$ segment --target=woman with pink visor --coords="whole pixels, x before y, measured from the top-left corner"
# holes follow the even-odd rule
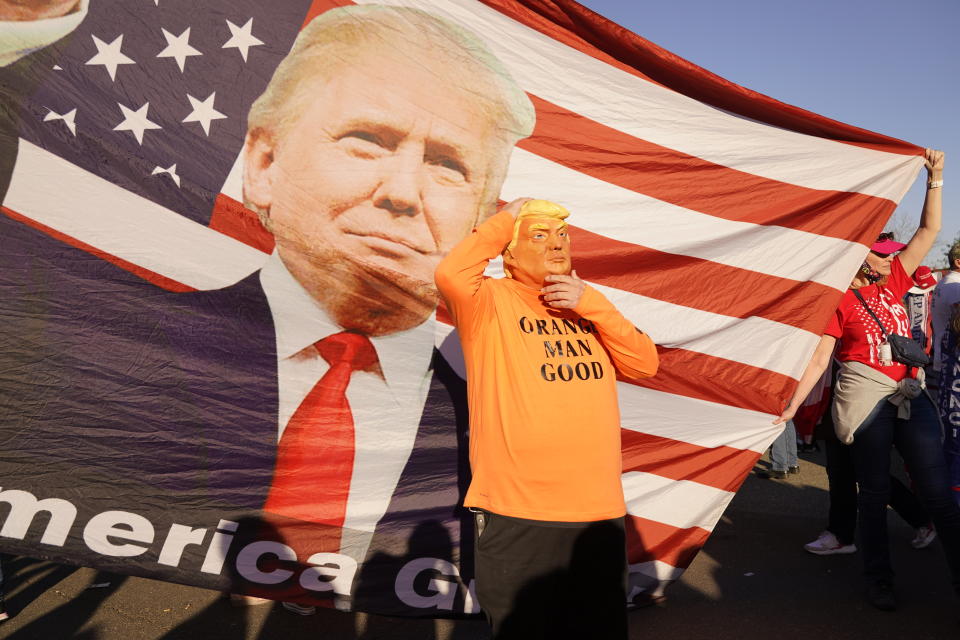
[[[890,492],[890,450],[895,445],[908,466],[918,498],[933,521],[947,557],[954,588],[960,596],[960,507],[953,498],[942,445],[942,431],[935,404],[926,392],[922,364],[897,337],[910,335],[907,312],[901,301],[913,284],[911,276],[933,245],[941,226],[944,153],[930,149],[926,150],[927,190],[919,227],[908,244],[898,243],[885,234],[874,243],[828,324],[792,398],[775,423],[790,420],[828,364],[836,348],[835,358],[840,364],[832,410],[838,438],[851,446],[859,488],[858,515],[868,602],[880,610],[892,610],[896,607],[887,531],[887,508]]]

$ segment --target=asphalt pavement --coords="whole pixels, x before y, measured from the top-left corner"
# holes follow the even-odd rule
[[[910,547],[913,531],[892,512],[889,520],[899,608],[894,612],[878,612],[863,601],[860,554],[819,557],[803,551],[802,544],[815,538],[825,523],[827,500],[823,453],[801,456],[801,473],[785,481],[748,477],[698,557],[680,579],[668,589],[666,603],[630,613],[630,637],[677,640],[767,638],[774,640],[960,640],[960,604],[952,593],[939,541],[920,551]],[[322,610],[315,616],[300,617],[271,604],[236,609],[218,592],[17,557],[5,565],[8,609],[14,616],[0,625],[0,637],[21,640],[233,640],[312,639],[482,640],[489,637],[484,623],[477,620],[438,620],[404,619]]]

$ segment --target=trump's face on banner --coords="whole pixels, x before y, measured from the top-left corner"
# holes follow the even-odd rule
[[[276,239],[277,252],[290,273],[344,328],[371,335],[386,335],[418,325],[430,315],[438,302],[432,274],[439,260],[494,206],[514,141],[529,132],[529,103],[493,63],[466,48],[466,35],[424,13],[383,9],[373,13],[372,29],[402,17],[385,39],[363,35],[346,50],[351,34],[338,31],[336,41],[309,44],[326,25],[309,25],[288,58],[297,66],[278,69],[278,76],[297,75],[298,83],[285,92],[285,103],[270,108],[268,118],[260,118],[254,105],[245,151],[244,200],[257,211]],[[322,61],[314,52],[319,49],[328,54]],[[419,38],[409,31],[422,27]]]

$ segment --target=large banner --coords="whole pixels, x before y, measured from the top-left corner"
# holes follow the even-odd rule
[[[461,349],[431,279],[437,261],[501,203],[523,195],[552,199],[570,209],[574,267],[660,345],[661,369],[651,380],[620,384],[624,489],[627,500],[632,595],[658,592],[687,568],[759,455],[781,430],[770,423],[791,394],[824,326],[876,236],[923,164],[921,148],[820,117],[735,85],[659,48],[569,0],[403,0],[354,4],[341,0],[142,0],[18,1],[18,21],[9,22],[10,0],[0,0],[0,73],[0,550],[276,599],[403,615],[454,616],[478,612],[472,581],[473,528],[460,504],[469,481],[467,415]],[[578,371],[571,348],[558,350],[548,383],[561,385]],[[568,326],[537,327],[550,342],[569,344]],[[31,21],[30,4],[49,8]]]

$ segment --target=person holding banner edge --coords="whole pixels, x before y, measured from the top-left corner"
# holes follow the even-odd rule
[[[960,597],[960,508],[952,497],[942,446],[942,433],[935,406],[923,388],[923,369],[894,360],[888,334],[907,335],[907,316],[900,299],[913,284],[909,274],[915,271],[934,243],[941,226],[944,153],[928,148],[924,154],[927,171],[927,192],[919,227],[907,245],[881,237],[872,247],[821,338],[790,402],[773,424],[789,421],[826,367],[839,339],[837,358],[841,362],[832,410],[839,438],[852,446],[859,489],[858,508],[867,600],[874,607],[887,611],[896,609],[886,523],[890,489],[889,460],[891,446],[896,446],[909,468],[918,496],[937,529],[947,558],[955,591]]]
[[[620,427],[615,376],[636,379],[655,375],[659,363],[655,345],[595,289],[585,284],[571,268],[566,209],[550,201],[520,198],[478,227],[441,262],[436,272],[436,282],[459,331],[466,363],[471,432],[470,457],[473,476],[464,504],[475,512],[477,597],[497,638],[626,638],[626,563],[624,525],[625,507],[621,484]],[[507,278],[495,279],[482,276],[489,261],[502,254]]]

